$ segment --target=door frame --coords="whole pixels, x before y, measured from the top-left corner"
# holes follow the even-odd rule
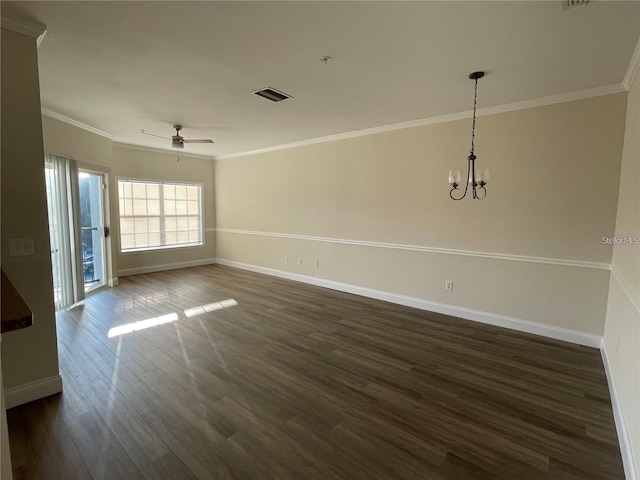
[[[102,237],[104,249],[104,271],[105,281],[102,286],[90,290],[85,293],[88,296],[107,288],[117,285],[117,279],[114,275],[115,269],[112,248],[112,240],[115,232],[113,231],[111,217],[111,196],[110,194],[111,190],[110,186],[112,175],[109,167],[78,161],[77,164],[79,174],[81,171],[93,174],[102,175],[104,188],[102,190],[102,198],[103,220],[104,226],[108,228],[110,232],[108,237]]]

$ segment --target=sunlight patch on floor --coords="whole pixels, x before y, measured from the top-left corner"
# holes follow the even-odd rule
[[[184,314],[189,318],[206,313],[231,307],[238,305],[238,302],[233,299],[222,300],[222,301],[194,307],[184,310]]]
[[[179,318],[177,313],[174,312],[169,314],[138,321],[111,328],[108,333],[108,338],[111,338],[125,334],[149,328],[168,323],[177,321]]]
[[[134,322],[110,328],[107,337],[111,338],[153,327],[164,324],[179,321],[179,316],[177,312],[171,312],[173,313]],[[237,301],[233,299],[227,299],[220,301],[189,308],[184,310],[184,315],[189,318],[207,313],[239,305]]]

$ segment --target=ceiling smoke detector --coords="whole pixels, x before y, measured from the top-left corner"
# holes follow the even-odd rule
[[[291,96],[280,91],[274,89],[270,87],[266,87],[266,88],[253,92],[254,94],[275,102],[279,102],[292,97]]]

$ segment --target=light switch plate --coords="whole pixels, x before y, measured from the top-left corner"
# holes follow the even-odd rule
[[[31,236],[27,238],[13,239],[9,239],[9,256],[13,257],[20,256],[30,256],[35,254],[34,240]]]

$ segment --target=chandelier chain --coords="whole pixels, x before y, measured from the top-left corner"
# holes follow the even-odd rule
[[[478,82],[478,78],[474,78],[474,98],[473,109],[472,126],[472,130],[471,149],[470,153],[474,155],[475,143],[475,134],[476,116],[477,96]]]

